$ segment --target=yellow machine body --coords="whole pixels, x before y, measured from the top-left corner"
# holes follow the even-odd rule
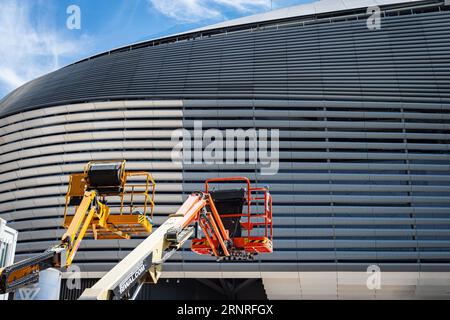
[[[66,229],[60,244],[48,250],[43,253],[0,270],[0,294],[7,293],[35,282],[39,279],[39,271],[49,268],[61,268],[71,266],[82,241],[86,236],[96,240],[109,239],[129,239],[136,236],[148,236],[152,231],[152,222],[154,210],[154,201],[156,184],[150,173],[139,171],[125,171],[126,160],[120,161],[104,161],[90,162],[86,165],[83,173],[77,173],[70,176],[64,213],[64,220],[63,224]]]

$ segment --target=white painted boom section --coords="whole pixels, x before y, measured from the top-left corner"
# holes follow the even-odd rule
[[[86,290],[80,298],[80,300],[109,300],[110,291],[114,289],[119,283],[125,277],[135,268],[141,264],[144,259],[153,253],[156,256],[161,256],[162,254],[165,237],[168,230],[182,226],[185,219],[182,217],[171,218],[154,232],[136,248],[91,288]]]
[[[153,263],[160,261],[167,246],[166,236],[169,230],[177,229],[180,230],[188,226],[193,220],[200,209],[207,203],[198,196],[192,195],[181,207],[176,214],[172,216],[137,247],[91,288],[86,290],[79,299],[82,300],[110,300],[112,292],[120,283],[128,278],[136,270],[141,267],[143,263],[151,254]],[[158,270],[150,270],[155,283],[159,277],[161,272]]]

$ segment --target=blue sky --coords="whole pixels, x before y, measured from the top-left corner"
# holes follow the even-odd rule
[[[0,0],[0,59],[0,99],[14,89],[28,81],[85,57],[125,45],[206,25],[230,19],[298,4],[314,2],[311,0],[143,0]],[[66,9],[72,5],[78,5],[81,11],[81,30],[69,30],[66,23],[69,16]]]

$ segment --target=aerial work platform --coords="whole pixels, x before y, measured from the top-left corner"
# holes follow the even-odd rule
[[[199,217],[199,223],[204,232],[204,237],[193,239],[192,244],[192,251],[204,255],[214,255],[226,259],[234,259],[245,260],[252,259],[256,254],[263,253],[271,253],[273,250],[272,198],[267,188],[251,188],[250,179],[242,177],[233,177],[231,178],[219,178],[207,180],[205,184],[205,193],[210,194],[211,200],[210,207],[207,208],[209,212],[204,214]],[[213,230],[217,225],[219,220],[222,221],[225,232],[225,239],[233,245],[224,252],[221,248],[218,238],[213,236]],[[215,190],[210,192],[212,185],[222,184],[226,183],[243,184],[243,188],[237,189],[233,189]],[[215,248],[219,248],[219,252],[215,252]],[[208,224],[208,220],[213,222]]]
[[[150,174],[146,172],[125,170],[125,161],[89,162],[85,167],[84,172],[71,175],[66,196],[63,225],[67,229],[59,244],[38,255],[0,270],[0,294],[11,292],[38,281],[40,271],[51,268],[65,268],[72,264],[82,240],[88,237],[96,240],[109,239],[127,239],[144,236],[148,237],[109,272],[93,287],[85,291],[81,298],[109,300],[132,299],[136,297],[144,283],[156,283],[160,278],[163,264],[194,235],[191,250],[197,254],[212,256],[218,261],[251,260],[258,254],[273,252],[272,199],[268,188],[252,188],[249,179],[242,177],[208,179],[205,184],[205,190],[192,193],[180,208],[152,233],[155,204],[154,201],[156,184]],[[220,190],[212,190],[212,185],[219,186],[232,185]]]
[[[69,188],[66,198],[66,208],[64,214],[64,228],[69,229],[77,213],[87,212],[86,206],[90,205],[89,199],[95,196],[100,196],[100,202],[107,205],[106,210],[100,214],[93,215],[86,230],[86,236],[92,237],[97,240],[102,239],[129,239],[134,236],[145,236],[152,232],[152,221],[154,210],[154,200],[156,183],[148,172],[125,172],[125,161],[122,162],[94,162],[87,165],[83,174],[75,174],[70,177]],[[86,195],[86,190],[95,190],[95,194]],[[69,213],[70,208],[74,208],[74,214]]]

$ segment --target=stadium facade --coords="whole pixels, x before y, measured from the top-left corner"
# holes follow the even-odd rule
[[[228,296],[254,298],[448,298],[450,293],[450,9],[448,1],[363,0],[334,0],[299,6],[227,22],[181,34],[127,46],[80,61],[25,84],[0,101],[0,216],[19,232],[16,261],[41,252],[57,242],[63,231],[61,226],[68,175],[80,171],[87,160],[128,159],[128,169],[150,170],[157,181],[157,224],[173,213],[191,191],[202,189],[202,181],[208,177],[245,175],[261,186],[270,185],[274,200],[275,254],[260,257],[253,263],[219,263],[196,255],[187,249],[178,253],[165,267],[165,281],[156,289],[146,288],[147,297],[203,298],[221,285],[229,285]],[[205,128],[280,129],[280,171],[274,176],[261,175],[258,166],[174,164],[171,159],[173,130],[183,128],[192,129],[196,120],[202,120]],[[141,241],[136,239],[128,241],[84,241],[76,260],[83,273],[83,287],[91,284]],[[367,25],[367,6],[378,5],[381,9],[381,29],[371,31]],[[368,288],[372,273],[377,267],[381,272],[381,287]],[[63,292],[66,299],[75,293]]]

